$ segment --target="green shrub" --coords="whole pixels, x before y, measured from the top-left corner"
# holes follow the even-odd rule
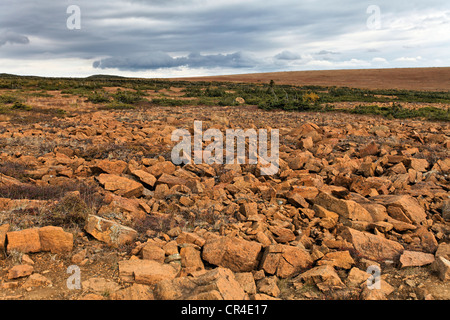
[[[139,92],[124,91],[118,90],[113,96],[114,100],[121,103],[128,104],[133,104],[138,102],[142,100],[143,98],[143,94]]]
[[[110,102],[110,97],[107,93],[94,91],[94,92],[89,94],[88,97],[88,101],[94,103],[94,104],[98,104],[103,103]]]
[[[16,110],[20,110],[29,111],[33,108],[32,107],[25,104],[21,102],[17,102],[19,101],[15,102],[11,108],[11,109]]]

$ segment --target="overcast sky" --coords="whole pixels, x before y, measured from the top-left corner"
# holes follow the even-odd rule
[[[85,0],[0,0],[0,72],[27,75],[83,77],[95,74],[111,74],[139,77],[163,77],[325,69],[416,67],[431,67],[450,66],[450,0],[388,0],[346,0],[342,1],[322,0],[118,0],[101,1]]]

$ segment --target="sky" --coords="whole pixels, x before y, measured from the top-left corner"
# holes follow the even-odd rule
[[[0,73],[57,77],[84,77],[96,74],[106,74],[133,77],[157,78],[285,71],[413,67],[450,67],[450,0],[389,0],[345,0],[341,1],[323,0],[119,0],[98,1],[87,0],[0,0]]]

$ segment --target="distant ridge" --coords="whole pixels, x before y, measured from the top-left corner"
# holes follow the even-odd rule
[[[359,69],[337,70],[301,71],[295,71],[263,73],[231,75],[198,77],[174,78],[171,80],[200,81],[214,81],[237,82],[262,83],[268,83],[272,80],[277,84],[293,85],[300,86],[307,85],[328,86],[347,87],[369,89],[389,89],[406,90],[429,91],[450,91],[450,67],[441,67],[437,68],[407,68],[385,69]]]
[[[346,87],[368,89],[430,91],[450,91],[450,67],[438,67],[434,68],[407,68],[385,69],[358,69],[336,70],[300,71],[293,71],[262,73],[193,77],[161,78],[141,78],[127,77],[115,75],[106,75],[98,74],[82,78],[58,77],[20,76],[12,74],[0,73],[0,79],[16,79],[20,78],[37,79],[63,79],[106,80],[140,80],[187,81],[230,82],[257,83],[268,83],[272,80],[277,84],[282,85],[305,86],[303,85],[330,87]]]
[[[129,79],[126,77],[114,75],[92,75],[87,77],[84,79],[95,80],[103,80],[124,79]]]

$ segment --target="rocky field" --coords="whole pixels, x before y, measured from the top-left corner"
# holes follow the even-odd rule
[[[450,156],[450,123],[417,119],[388,119],[380,116],[330,112],[306,112],[259,109],[252,105],[214,106],[197,105],[167,106],[150,104],[155,93],[169,98],[180,97],[179,90],[148,91],[147,101],[129,109],[103,108],[78,96],[65,95],[57,89],[26,96],[25,103],[0,114],[0,299],[13,300],[45,299],[56,300],[98,299],[113,300],[145,299],[158,300],[193,299],[281,300],[329,299],[450,300],[450,203],[449,192]],[[263,176],[259,165],[217,164],[176,165],[171,161],[172,131],[184,128],[193,133],[194,121],[202,121],[204,129],[278,129],[280,133],[280,169],[276,175]],[[25,94],[14,89],[3,89],[1,95]],[[118,88],[104,88],[108,92],[116,92]]]

